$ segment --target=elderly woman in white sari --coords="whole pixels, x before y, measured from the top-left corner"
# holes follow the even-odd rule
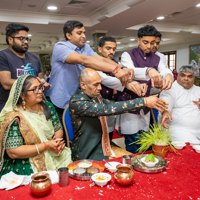
[[[0,132],[0,178],[3,175],[12,171],[17,174],[22,175],[29,175],[38,171],[55,170],[61,167],[65,167],[71,163],[71,150],[65,147],[65,144],[62,138],[63,134],[62,127],[54,107],[51,103],[43,99],[43,87],[39,80],[35,76],[29,75],[23,75],[14,82],[7,102],[0,115],[0,125],[1,123]]]

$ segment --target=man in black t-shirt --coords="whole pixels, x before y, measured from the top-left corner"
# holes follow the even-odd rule
[[[1,111],[5,104],[8,98],[10,90],[15,80],[22,75],[27,74],[31,74],[37,76],[41,79],[42,83],[44,83],[45,89],[49,89],[50,85],[46,83],[45,84],[44,76],[41,64],[39,59],[35,54],[28,52],[27,53],[28,47],[28,43],[32,40],[28,38],[28,34],[29,28],[21,24],[12,23],[7,25],[6,30],[6,41],[9,46],[7,49],[0,51],[0,82],[1,80],[0,87],[0,111]]]

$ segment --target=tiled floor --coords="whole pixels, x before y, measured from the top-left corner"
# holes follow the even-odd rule
[[[123,149],[126,150],[125,146],[124,137],[120,138],[114,139],[112,141],[117,145]]]

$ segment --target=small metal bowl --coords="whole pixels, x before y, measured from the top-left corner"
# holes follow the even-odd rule
[[[80,162],[79,161],[78,166],[80,168],[88,168],[92,166],[92,162],[87,160],[84,160]]]
[[[87,168],[87,173],[91,174],[92,175],[96,173],[99,173],[99,169],[95,167],[89,167],[91,168]]]
[[[86,171],[86,169],[82,168],[76,168],[73,170],[73,174],[77,176],[79,176],[83,175]]]

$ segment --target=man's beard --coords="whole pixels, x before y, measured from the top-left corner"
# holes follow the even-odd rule
[[[155,53],[159,50],[155,47],[153,47],[152,51]]]
[[[18,45],[17,43],[13,42],[12,49],[17,52],[19,53],[23,53],[27,52],[28,48],[28,44],[27,43],[27,47],[23,47]]]

